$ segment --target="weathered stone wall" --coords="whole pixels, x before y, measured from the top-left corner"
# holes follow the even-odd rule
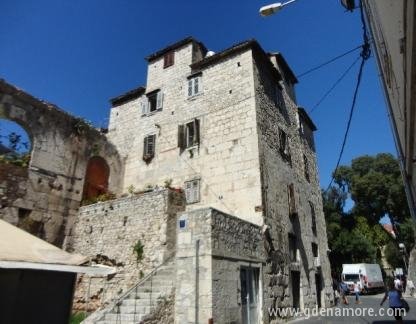
[[[41,230],[38,235],[49,242],[61,246],[65,236],[69,232],[81,200],[86,166],[90,156],[101,156],[105,158],[110,168],[109,189],[117,192],[120,185],[121,177],[123,170],[118,154],[113,145],[108,143],[105,136],[81,120],[70,115],[51,104],[41,101],[18,89],[0,79],[0,118],[16,122],[26,130],[32,142],[31,160],[27,172],[27,177],[19,179],[18,192],[12,192],[12,187],[8,188],[6,200],[7,204],[2,203],[0,209],[0,218],[5,219],[15,225],[19,225],[19,213],[25,215],[29,221],[41,222]],[[6,174],[0,173],[0,183],[6,181]],[[15,201],[10,197],[16,197]]]
[[[255,64],[256,105],[259,136],[259,144],[261,167],[262,190],[264,213],[264,220],[267,227],[267,248],[268,252],[267,265],[264,269],[264,323],[271,321],[267,311],[269,307],[291,307],[293,302],[290,272],[295,271],[300,272],[301,284],[300,308],[314,307],[317,302],[315,279],[315,274],[321,273],[324,279],[324,291],[321,295],[323,305],[329,306],[328,294],[331,284],[331,280],[327,250],[326,228],[323,213],[317,170],[315,153],[300,136],[296,104],[293,100],[294,96],[290,87],[284,81],[280,81],[281,90],[284,100],[284,106],[278,108],[271,97],[267,94],[273,93],[271,86],[278,84],[273,81],[269,71],[261,64]],[[288,136],[290,150],[290,160],[285,159],[279,149],[279,128],[283,130]],[[300,261],[291,263],[290,257],[288,232],[296,235]],[[295,199],[297,215],[289,216],[288,184],[293,184],[295,189]],[[314,263],[314,257],[312,253],[312,242],[318,244],[321,267],[317,267]],[[312,221],[310,201],[313,205],[316,213],[317,235],[312,232]],[[305,153],[309,162],[310,181],[306,180],[303,159]]]
[[[146,95],[111,109],[109,132],[108,137],[119,149],[122,156],[126,158],[124,191],[132,184],[136,189],[145,188],[147,184],[154,185],[162,185],[166,179],[173,179],[173,187],[183,187],[185,181],[197,178],[201,178],[201,201],[187,207],[193,209],[211,206],[257,224],[262,224],[261,212],[254,207],[261,205],[257,134],[255,119],[252,56],[250,50],[229,57],[219,64],[213,64],[204,68],[202,72],[202,93],[191,98],[187,98],[187,78],[191,73],[192,53],[194,47],[190,44],[175,51],[175,64],[163,70],[163,57],[148,65],[147,92],[160,88],[163,93],[163,109],[148,116],[141,116],[140,104]],[[180,153],[178,146],[178,126],[191,121],[195,118],[200,119],[200,146]],[[144,137],[151,134],[156,134],[156,153],[152,161],[147,165],[143,160],[143,143]]]
[[[178,229],[177,252],[177,279],[175,309],[176,323],[207,323],[211,317],[215,323],[241,323],[241,297],[240,274],[241,266],[253,267],[261,269],[264,257],[261,228],[238,218],[223,213],[215,209],[207,208],[184,213],[179,217],[179,221],[185,222],[185,227]]]
[[[136,283],[145,275],[170,257],[175,253],[176,231],[176,213],[184,209],[182,194],[166,189],[160,190],[81,207],[71,235],[68,239],[68,250],[90,257],[93,263],[104,264],[116,267],[117,272],[112,278],[92,278],[84,277],[79,280],[76,293],[74,307],[78,309],[86,308],[89,297],[93,299],[89,307],[96,308],[105,302],[119,296]],[[140,241],[143,246],[143,257],[139,262],[133,248]]]

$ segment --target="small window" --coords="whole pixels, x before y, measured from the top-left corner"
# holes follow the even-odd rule
[[[319,256],[318,245],[315,243],[310,244],[312,245],[312,252],[314,258],[315,256],[315,258]]]
[[[284,99],[280,87],[276,85],[274,88],[275,90],[274,97],[274,101],[276,105],[281,112],[283,112],[284,105]]]
[[[144,138],[144,139],[143,160],[147,163],[151,163],[150,162],[153,158],[155,155],[155,145],[156,135],[150,135]]]
[[[189,79],[188,80],[188,97],[191,97],[201,93],[202,89],[201,78],[201,76],[196,76]]]
[[[312,231],[314,235],[317,235],[316,217],[314,206],[312,203],[313,202],[309,202],[310,207],[311,219],[311,225]]]
[[[194,180],[185,182],[185,191],[186,203],[189,204],[196,203],[200,201],[200,182],[199,178]]]
[[[298,261],[297,254],[297,237],[293,234],[289,233],[288,235],[289,247],[289,254],[290,260],[291,262],[295,262]]]
[[[310,181],[309,164],[309,162],[307,157],[304,153],[303,157],[304,165],[304,172],[305,178],[309,183]]]
[[[152,92],[148,94],[146,99],[142,101],[141,106],[142,111],[142,115],[146,115],[153,112],[162,110],[163,108],[163,93],[159,90]]]
[[[166,68],[173,65],[174,63],[174,51],[171,51],[167,53],[164,56],[164,68]]]
[[[198,119],[194,119],[193,121],[188,123],[184,125],[180,125],[179,127],[178,134],[178,145],[182,150],[196,145],[199,145],[200,141],[200,123]]]
[[[285,160],[290,161],[290,152],[289,139],[287,135],[283,130],[279,128],[279,150],[282,156]]]
[[[294,186],[293,184],[289,184],[288,187],[288,197],[289,215],[292,216],[296,214],[297,214],[296,204],[295,199],[295,193]]]

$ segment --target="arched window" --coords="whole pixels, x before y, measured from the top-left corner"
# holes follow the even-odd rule
[[[85,177],[83,193],[83,200],[86,200],[97,197],[108,192],[109,167],[106,161],[101,157],[96,156],[89,159],[88,163]]]

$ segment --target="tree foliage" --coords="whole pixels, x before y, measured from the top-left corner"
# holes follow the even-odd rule
[[[330,260],[334,269],[339,271],[343,263],[381,262],[381,251],[384,250],[387,261],[394,267],[403,266],[403,258],[398,247],[398,242],[404,242],[408,253],[414,246],[414,225],[410,217],[399,166],[397,161],[391,154],[384,153],[374,156],[362,156],[352,160],[351,166],[340,166],[334,174],[335,184],[323,193],[323,202],[325,217],[327,225],[328,243],[331,251]],[[397,240],[387,233],[379,222],[387,214],[397,231]],[[349,212],[344,211],[345,203],[348,197],[355,203],[353,207]]]

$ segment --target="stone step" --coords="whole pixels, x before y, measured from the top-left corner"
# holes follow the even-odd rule
[[[138,313],[134,314],[133,312],[131,313],[125,313],[121,314],[109,313],[105,314],[104,321],[111,321],[119,323],[123,323],[123,324],[127,322],[137,323],[141,320],[144,315],[150,312],[150,307],[149,310],[145,313]]]
[[[121,306],[135,306],[133,305],[140,306],[150,306],[150,305],[154,306],[158,304],[158,302],[162,301],[163,299],[163,297],[159,295],[160,296],[152,296],[152,299],[148,298],[134,299],[124,299],[122,302]]]
[[[138,324],[140,320],[141,322],[141,316],[143,315],[137,315],[136,321],[131,321],[111,320],[101,320],[96,322],[95,324]]]
[[[161,293],[170,292],[172,289],[173,285],[169,286],[162,286],[158,285],[160,286],[151,286],[153,287],[147,286],[141,286],[136,289],[129,294],[128,294],[127,298],[135,298],[132,296],[134,296],[139,293]]]
[[[161,287],[165,286],[167,287],[171,287],[175,284],[171,281],[161,281],[153,280],[152,282],[148,281],[145,282],[141,285],[138,287]]]
[[[157,291],[152,291],[152,293],[148,292],[142,292],[132,293],[127,296],[126,296],[125,300],[145,299],[156,298],[166,295],[167,292]]]

